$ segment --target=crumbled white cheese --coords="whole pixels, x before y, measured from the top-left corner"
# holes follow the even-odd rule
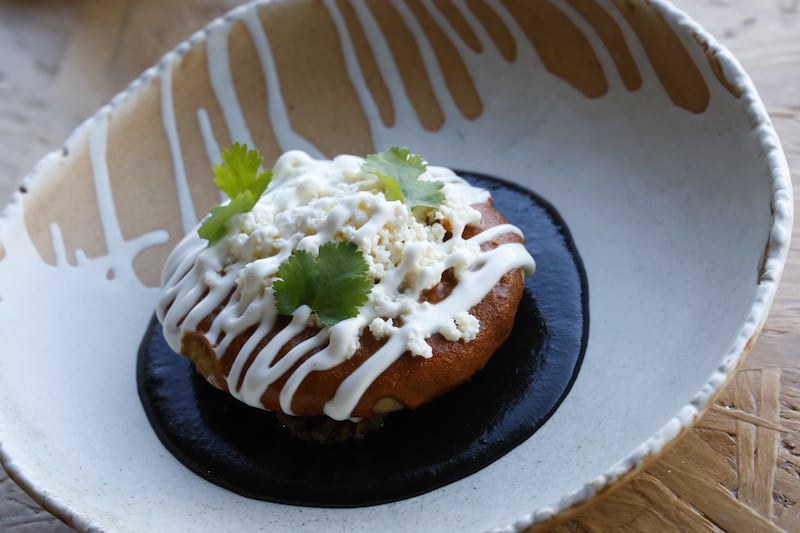
[[[496,232],[520,232],[506,223],[464,240],[462,230],[480,221],[480,212],[470,206],[489,201],[488,192],[472,187],[447,169],[431,167],[419,178],[443,182],[444,204],[425,210],[422,222],[401,201],[387,201],[377,178],[360,170],[365,160],[354,156],[341,156],[331,161],[315,160],[298,150],[282,155],[273,167],[273,180],[252,210],[228,219],[225,237],[210,247],[195,231],[186,236],[167,259],[157,310],[168,344],[178,352],[183,332],[197,329],[206,316],[217,313],[205,335],[221,358],[230,343],[253,327],[256,331],[234,360],[226,380],[232,394],[249,405],[262,406],[262,398],[269,385],[292,369],[280,393],[281,410],[289,414],[296,389],[310,373],[335,367],[357,352],[364,327],[383,343],[377,351],[347,377],[324,407],[324,413],[337,421],[350,418],[361,395],[392,363],[409,351],[413,356],[432,357],[432,349],[426,340],[438,332],[451,341],[472,342],[480,330],[479,320],[467,312],[482,300],[504,274],[518,268],[532,275],[536,263],[519,243],[507,243],[483,252],[479,244]],[[301,305],[292,313],[291,322],[273,335],[271,329],[277,322],[277,309],[272,285],[281,264],[297,249],[316,255],[325,242],[346,240],[354,243],[363,255],[374,285],[357,315],[325,328],[307,305]],[[420,300],[451,268],[456,281],[448,295],[435,303]],[[282,346],[310,325],[321,330],[275,360]],[[262,349],[254,350],[259,340],[267,340]]]
[[[374,318],[369,325],[369,330],[376,340],[380,340],[392,334],[397,328],[393,324],[392,319]]]
[[[274,166],[272,180],[266,192],[251,211],[232,217],[228,222],[227,233],[220,245],[224,251],[224,263],[242,269],[237,284],[239,291],[263,294],[265,288],[270,286],[280,263],[295,250],[305,250],[315,256],[321,244],[333,240],[351,241],[361,251],[368,266],[368,275],[376,284],[362,310],[364,322],[378,339],[388,337],[398,328],[392,324],[409,322],[408,318],[428,308],[429,304],[419,301],[421,293],[439,283],[445,270],[453,267],[456,277],[480,255],[480,244],[459,238],[464,227],[480,222],[480,213],[469,204],[488,200],[488,193],[471,187],[447,169],[431,166],[421,178],[444,182],[445,202],[431,211],[429,220],[420,221],[404,202],[386,200],[376,177],[361,170],[364,159],[353,156],[340,156],[331,161],[314,160],[302,152],[292,151],[281,156]],[[449,340],[472,340],[478,330],[477,319],[452,316],[443,318],[442,334]],[[417,355],[430,356],[430,348],[418,332],[414,332],[411,351]],[[277,258],[268,265],[260,264],[254,268],[242,267],[264,258]],[[459,237],[446,239],[449,230]]]
[[[469,342],[475,338],[479,332],[480,326],[478,319],[466,311],[457,312],[454,318],[456,326],[461,334],[461,339],[465,342]]]
[[[444,322],[439,332],[446,340],[453,341],[461,340],[464,342],[469,342],[475,338],[479,330],[479,320],[465,311],[461,311],[451,318]]]
[[[408,349],[412,355],[419,356],[426,358],[432,358],[432,348],[426,341],[424,335],[417,330],[411,330],[407,339]]]

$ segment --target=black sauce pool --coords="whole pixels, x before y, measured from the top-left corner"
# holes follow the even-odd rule
[[[545,199],[521,187],[483,174],[458,172],[473,184],[491,190],[495,208],[526,234],[526,246],[537,262],[536,275],[526,278],[525,290],[511,335],[483,369],[465,383],[440,398],[420,408],[388,415],[382,428],[361,441],[332,445],[303,442],[284,431],[272,413],[252,408],[211,387],[194,370],[189,360],[176,355],[166,344],[157,321],[153,318],[140,345],[137,369],[138,392],[146,414],[159,439],[180,462],[205,479],[247,497],[288,504],[330,507],[356,507],[390,502],[424,493],[465,477],[489,465],[532,435],[551,416],[568,392],[578,372],[588,337],[588,288],[583,265],[564,221]]]

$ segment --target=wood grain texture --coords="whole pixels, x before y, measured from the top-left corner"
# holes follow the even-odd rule
[[[561,532],[650,531],[800,531],[800,365],[800,215],[795,222],[796,235],[779,292],[763,333],[746,362],[709,412],[665,455],[630,482],[554,529]],[[41,155],[58,147],[71,130],[164,53],[196,29],[239,2],[225,0],[0,0],[0,202],[5,203],[26,173]],[[795,176],[795,190],[800,192],[800,3],[796,0],[675,0],[735,54],[756,83],[782,141]],[[20,491],[5,475],[0,474],[0,531],[12,533],[69,530]],[[468,6],[480,8],[482,2],[469,0]]]

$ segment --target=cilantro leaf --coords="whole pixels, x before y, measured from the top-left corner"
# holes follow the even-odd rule
[[[245,144],[235,143],[228,149],[221,151],[221,158],[224,164],[215,164],[213,171],[215,176],[214,183],[232,200],[227,204],[216,205],[211,211],[211,215],[206,218],[198,230],[199,236],[209,241],[209,245],[225,236],[225,224],[234,215],[250,211],[266,189],[272,177],[272,170],[261,170],[262,158],[258,150],[248,148]]]
[[[281,315],[290,315],[299,307],[304,304],[311,305],[314,299],[314,282],[315,260],[310,253],[297,249],[291,256],[280,265],[277,274],[278,278],[272,284],[276,306]]]
[[[263,159],[257,149],[249,149],[246,144],[234,143],[230,148],[220,153],[223,164],[214,164],[214,182],[222,192],[232,199],[244,191],[249,191],[259,198],[271,180],[272,170],[260,170]]]
[[[279,266],[277,278],[272,285],[278,312],[283,315],[291,315],[300,305],[308,305],[316,314],[321,323],[326,326],[331,326],[342,320],[356,316],[360,305],[366,301],[374,283],[367,277],[368,266],[361,253],[354,244],[347,242],[328,242],[319,247],[319,253],[316,259],[309,252],[298,250]]]
[[[255,205],[256,200],[248,190],[239,194],[227,204],[214,206],[209,217],[208,216],[198,230],[198,235],[202,238],[207,240],[212,244],[225,236],[226,229],[225,224],[235,214],[247,212]]]
[[[419,155],[411,154],[407,148],[392,147],[385,151],[367,156],[366,160],[362,166],[362,170],[376,176],[384,188],[384,193],[388,201],[399,200],[405,202],[411,210],[420,207],[437,207],[444,202],[445,197],[442,191],[443,183],[436,181],[426,181],[418,179],[428,167]]]

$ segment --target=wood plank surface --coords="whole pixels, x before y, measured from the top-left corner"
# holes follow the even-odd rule
[[[668,453],[633,480],[554,529],[561,532],[650,531],[800,531],[800,257],[800,216],[796,216],[794,242],[781,286],[764,331],[745,364],[711,410]],[[165,52],[207,22],[239,2],[232,0],[0,0],[0,203],[5,203],[24,175],[44,153],[57,148],[71,130]],[[800,0],[675,0],[734,53],[757,85],[786,151],[794,177],[795,191],[800,191]],[[0,470],[0,531],[11,533],[70,530],[25,496]],[[800,213],[800,194],[796,194],[795,209]]]

